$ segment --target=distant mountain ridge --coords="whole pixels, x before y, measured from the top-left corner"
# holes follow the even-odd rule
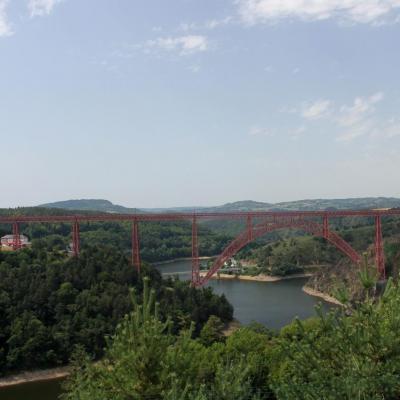
[[[107,200],[101,199],[90,199],[70,200],[44,204],[38,207],[55,208],[82,211],[95,211],[111,213],[118,213],[131,214],[143,212],[193,212],[197,211],[206,212],[224,212],[247,211],[288,211],[292,210],[309,211],[335,209],[366,209],[395,208],[400,207],[400,198],[386,197],[369,197],[367,198],[329,199],[309,199],[286,202],[274,203],[276,204],[248,200],[229,203],[220,206],[210,207],[183,207],[161,208],[144,208],[142,209],[125,207],[120,205],[116,205]]]
[[[120,205],[116,205],[111,202],[107,200],[101,199],[80,199],[78,200],[73,200],[61,201],[50,203],[40,205],[39,207],[50,208],[56,208],[68,210],[87,211],[96,211],[110,213],[115,213],[132,214],[136,213],[141,210],[133,208],[128,208]]]
[[[274,209],[292,210],[302,210],[306,211],[334,209],[367,209],[390,208],[395,208],[400,207],[400,198],[386,197],[368,197],[366,198],[358,198],[336,199],[312,199],[278,203],[273,206]]]

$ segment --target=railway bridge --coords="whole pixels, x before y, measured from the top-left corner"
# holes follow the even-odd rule
[[[0,217],[0,224],[8,224],[12,226],[14,251],[21,248],[20,235],[20,225],[36,223],[70,223],[72,234],[72,251],[74,256],[78,258],[80,251],[80,224],[88,222],[102,222],[111,221],[132,223],[132,263],[140,273],[141,264],[140,249],[140,224],[148,222],[189,221],[192,225],[192,284],[197,287],[205,285],[209,280],[224,264],[228,259],[235,255],[238,251],[251,242],[270,232],[281,229],[290,229],[301,230],[312,235],[323,238],[334,246],[346,256],[355,264],[361,263],[361,256],[355,249],[335,232],[330,229],[330,220],[349,217],[373,218],[375,226],[374,248],[375,252],[375,262],[380,278],[385,280],[385,262],[382,232],[382,218],[386,216],[400,216],[400,209],[387,209],[383,210],[345,210],[323,211],[278,211],[223,212],[175,213],[110,214],[103,214],[52,216],[48,215],[32,216],[18,216]],[[200,276],[200,270],[198,236],[198,223],[205,220],[240,220],[245,222],[245,229],[235,239],[231,241],[221,254],[216,258],[211,267],[204,276]]]

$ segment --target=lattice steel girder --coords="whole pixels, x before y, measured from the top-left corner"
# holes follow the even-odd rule
[[[72,227],[72,252],[75,257],[78,257],[80,253],[80,230],[79,221],[77,220],[75,220]]]
[[[22,216],[0,217],[0,224],[27,223],[32,223],[36,222],[43,223],[62,222],[71,223],[75,221],[84,222],[126,221],[127,222],[137,220],[138,222],[153,221],[184,221],[182,220],[192,221],[194,214],[198,220],[217,219],[245,219],[249,217],[254,218],[289,218],[326,217],[331,218],[352,217],[400,216],[400,209],[390,209],[388,210],[346,210],[324,211],[291,211],[275,212],[271,211],[247,212],[236,212],[188,213],[158,213],[136,214],[106,214],[84,215],[50,216]]]
[[[375,260],[376,266],[378,270],[379,276],[381,279],[385,279],[385,265],[384,248],[382,231],[382,227],[381,216],[376,216],[375,219]]]
[[[140,249],[139,228],[139,224],[137,220],[134,220],[132,226],[132,265],[136,267],[137,272],[140,273],[141,271],[141,264]]]
[[[20,237],[19,224],[16,222],[14,222],[13,225],[13,237],[12,248],[15,250],[17,250],[21,248],[21,241]]]
[[[192,221],[192,283],[195,287],[197,285],[200,279],[200,270],[199,255],[198,232],[197,219],[195,215],[194,214]]]

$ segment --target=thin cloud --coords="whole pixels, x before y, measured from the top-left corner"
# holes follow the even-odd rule
[[[375,105],[384,99],[384,95],[382,92],[378,92],[368,97],[356,97],[351,106],[345,105],[341,106],[338,112],[335,116],[335,121],[341,129],[336,141],[345,142],[349,142],[354,140],[363,136],[374,136],[376,131],[384,131],[388,128],[376,119],[375,115],[376,107]]]
[[[13,33],[11,26],[8,21],[6,12],[6,8],[8,4],[8,0],[0,0],[0,37],[4,37],[12,35]]]
[[[173,51],[178,52],[183,55],[191,54],[201,52],[208,50],[208,40],[205,36],[199,35],[185,35],[187,36],[173,37],[161,37],[154,40],[150,40],[146,42],[144,47],[148,50],[155,49],[172,52]]]
[[[220,19],[211,19],[206,21],[202,23],[181,23],[179,29],[182,31],[186,32],[196,30],[212,30],[229,25],[234,21],[233,17],[232,16],[228,16]]]
[[[206,29],[210,29],[210,30],[214,29],[231,24],[233,20],[233,17],[229,16],[226,17],[222,19],[214,19],[206,21],[205,26]]]
[[[383,100],[384,96],[382,92],[378,92],[368,97],[357,97],[351,106],[342,106],[340,110],[339,121],[340,125],[345,126],[352,126],[365,119],[365,117],[375,111],[375,104],[376,104]]]
[[[201,68],[200,65],[191,65],[189,68],[190,71],[194,73],[196,73],[200,72]]]
[[[62,1],[63,0],[29,0],[28,5],[28,9],[31,17],[41,16],[45,16],[50,14],[53,10],[56,5]]]
[[[340,131],[340,132],[336,138],[336,141],[341,142],[350,142],[358,138],[366,135],[373,130],[374,126],[373,122],[371,121],[360,121],[360,122],[348,128],[347,127],[345,131]]]
[[[328,115],[330,111],[331,104],[332,104],[330,100],[319,100],[309,105],[304,106],[303,109],[302,114],[303,118],[311,120],[319,119],[324,117]]]
[[[290,138],[293,140],[298,140],[306,131],[307,130],[305,126],[301,126],[295,129],[290,132]]]
[[[388,124],[385,130],[384,131],[384,136],[389,139],[396,137],[400,137],[400,121],[398,120],[392,119],[388,121]]]
[[[251,127],[248,133],[249,136],[260,136],[271,137],[275,135],[268,129],[259,127],[260,126],[254,126],[252,127]]]
[[[340,142],[350,142],[361,137],[377,137],[389,139],[400,136],[400,122],[394,119],[390,119],[386,121],[382,121],[376,114],[377,105],[384,100],[384,92],[377,92],[369,96],[356,96],[351,104],[336,105],[330,100],[318,100],[312,103],[304,103],[299,107],[291,109],[286,108],[280,111],[290,113],[295,113],[304,119],[309,121],[320,120],[326,121],[336,133],[336,140]]]
[[[237,0],[239,14],[243,22],[251,25],[258,23],[262,23],[287,19],[297,19],[307,21],[314,21],[332,19],[337,19],[352,23],[377,24],[381,24],[391,19],[394,21],[398,18],[397,12],[400,7],[400,0]]]
[[[398,137],[400,137],[400,120],[395,118],[391,118],[384,123],[373,131],[370,136],[373,138],[377,138],[379,140],[383,138],[384,139],[392,139]]]

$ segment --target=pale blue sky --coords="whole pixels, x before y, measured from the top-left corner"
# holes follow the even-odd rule
[[[306,198],[328,198],[368,196],[400,196],[400,0],[142,0],[0,0],[0,138],[2,171],[0,207],[27,205],[74,198],[103,198],[132,207],[211,205],[245,199],[273,202]]]

